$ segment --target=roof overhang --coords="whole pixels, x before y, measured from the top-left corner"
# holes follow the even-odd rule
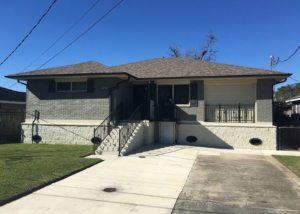
[[[112,77],[121,78],[131,76],[129,77],[135,78],[137,78],[127,73],[123,72],[116,72],[112,73],[86,73],[68,74],[54,74],[36,75],[10,75],[4,76],[11,79],[21,80],[40,79],[46,79],[64,77],[104,77],[102,78]]]
[[[25,105],[26,103],[27,102],[15,101],[10,101],[4,100],[0,100],[0,104],[12,104]]]

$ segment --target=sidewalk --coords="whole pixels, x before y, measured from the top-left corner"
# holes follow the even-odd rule
[[[183,187],[197,155],[197,150],[191,148],[187,148],[157,156],[145,156],[147,157],[132,156],[117,158],[112,158],[76,174],[33,193],[20,199],[0,207],[0,213],[28,213],[32,214],[36,213],[40,214],[47,213],[67,213],[78,214],[86,213],[90,214],[95,213],[99,213],[103,214],[108,213],[153,213],[157,214],[164,213],[171,213],[177,199]],[[104,192],[103,188],[116,188],[116,192]]]

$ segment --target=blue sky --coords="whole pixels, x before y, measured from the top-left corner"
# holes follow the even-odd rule
[[[215,46],[218,51],[216,62],[269,69],[269,55],[274,55],[285,59],[300,43],[300,1],[294,0],[146,0],[125,0],[125,2],[84,37],[48,64],[45,67],[59,66],[91,60],[95,60],[107,65],[114,65],[151,58],[168,56],[168,49],[169,45],[175,45],[185,51],[191,48],[199,48],[205,40],[208,32],[214,33],[217,38],[217,42]],[[23,45],[0,69],[1,74],[0,81],[0,86],[11,86],[15,81],[5,79],[4,75],[21,71],[44,50],[80,16],[88,8],[97,0],[58,0],[53,9]],[[50,4],[51,0],[0,0],[0,24],[2,28],[0,36],[0,59],[2,60],[16,45],[20,41]],[[69,42],[117,2],[117,0],[102,0],[87,17],[50,51],[27,70],[34,70]],[[293,78],[300,80],[300,52],[289,61],[278,65],[275,70],[290,72],[294,73]],[[24,86],[17,84],[11,89],[25,90]],[[286,83],[296,83],[290,79]]]

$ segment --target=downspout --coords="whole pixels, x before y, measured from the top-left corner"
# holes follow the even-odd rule
[[[27,86],[27,83],[21,82],[21,80],[17,80],[17,81],[19,84],[23,84],[23,85]]]

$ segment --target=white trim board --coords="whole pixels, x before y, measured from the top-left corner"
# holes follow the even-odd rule
[[[26,103],[26,102],[12,101],[0,100],[0,103],[3,104],[14,104],[25,105]]]

